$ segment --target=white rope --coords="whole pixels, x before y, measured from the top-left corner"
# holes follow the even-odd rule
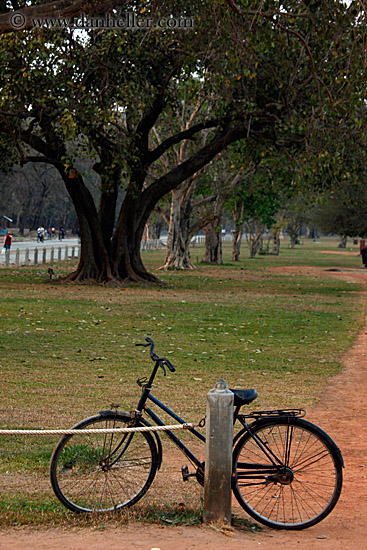
[[[163,431],[181,429],[189,429],[194,428],[194,424],[190,423],[185,423],[178,425],[152,426],[148,426],[125,428],[112,428],[90,429],[68,429],[64,430],[60,429],[46,430],[19,430],[21,429],[13,430],[0,430],[0,435],[72,435],[76,434],[111,433],[126,433],[135,432],[158,431]]]

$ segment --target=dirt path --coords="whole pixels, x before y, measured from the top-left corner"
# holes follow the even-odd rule
[[[126,527],[108,528],[104,530],[84,529],[72,530],[54,529],[40,530],[20,529],[0,532],[0,550],[27,550],[150,550],[154,549],[167,550],[236,550],[273,549],[292,550],[298,547],[307,550],[365,550],[367,546],[367,419],[367,325],[344,358],[345,369],[338,375],[332,378],[327,389],[320,397],[319,403],[308,413],[307,418],[324,428],[333,438],[341,448],[345,463],[343,491],[339,502],[331,515],[315,527],[299,532],[288,532],[265,529],[258,533],[234,531],[230,537],[209,527],[165,527],[130,524]],[[367,282],[367,273],[357,270],[351,270],[329,275]],[[311,267],[304,269],[309,272],[314,271]]]

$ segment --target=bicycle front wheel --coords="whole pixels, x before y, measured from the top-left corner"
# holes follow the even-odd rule
[[[50,471],[51,483],[56,496],[69,509],[76,512],[108,512],[133,505],[146,493],[155,476],[158,462],[156,444],[151,434],[146,432],[136,432],[132,434],[104,433],[66,435],[58,443],[51,458]],[[129,413],[111,411],[85,419],[73,428],[78,430],[126,427],[131,420]]]
[[[316,426],[302,419],[287,417],[261,420],[250,427],[253,437],[248,433],[244,434],[234,449],[233,464],[236,482],[233,491],[238,501],[245,511],[258,521],[272,528],[294,530],[307,528],[319,522],[329,514],[337,502],[340,495],[342,484],[342,460],[340,450],[326,433]]]

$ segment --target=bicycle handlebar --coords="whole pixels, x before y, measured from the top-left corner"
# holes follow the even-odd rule
[[[155,342],[149,337],[146,337],[146,344],[143,343],[139,344],[139,343],[134,345],[139,346],[146,347],[150,346],[150,355],[152,360],[159,363],[159,364],[163,369],[164,371],[164,365],[166,365],[170,371],[171,372],[175,372],[176,369],[168,359],[164,357],[159,357],[154,351]]]

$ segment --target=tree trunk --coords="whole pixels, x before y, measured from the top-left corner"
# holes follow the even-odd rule
[[[205,263],[212,263],[221,264],[223,263],[222,250],[222,234],[220,229],[220,225],[218,221],[209,223],[204,227],[205,241],[205,250],[204,257],[202,261]]]
[[[280,232],[278,229],[274,229],[276,230],[273,230],[273,254],[279,255],[280,249],[280,237],[279,239]]]
[[[163,269],[195,269],[191,261],[189,250],[191,233],[190,228],[191,224],[192,204],[192,200],[195,188],[195,180],[190,180],[172,191],[169,229],[167,245],[167,253]]]
[[[264,252],[263,251],[263,235],[262,233],[259,240],[258,251],[260,253]]]
[[[23,212],[22,212],[19,218],[19,234],[22,236],[24,236],[25,225],[26,217],[25,217]]]
[[[290,234],[291,248],[294,249],[297,242],[298,236],[299,235],[296,235]]]
[[[142,238],[146,224],[153,207],[144,199],[143,194],[135,191],[128,190],[121,208],[116,228],[111,245],[111,256],[115,271],[120,279],[128,280],[138,282],[160,282],[158,278],[146,271],[141,258],[140,247]]]
[[[265,227],[258,219],[252,219],[244,222],[246,239],[249,250],[249,257],[254,258],[259,250],[262,242],[262,237]]]
[[[121,208],[115,232],[112,239],[107,238],[111,231],[111,218],[114,220],[115,196],[114,191],[101,199],[98,216],[93,199],[85,185],[80,174],[76,173],[74,178],[63,176],[64,182],[71,197],[78,217],[81,241],[81,254],[77,270],[66,277],[65,281],[93,281],[105,283],[113,281],[129,280],[139,282],[160,282],[155,276],[148,273],[143,265],[140,254],[140,245],[145,225],[149,216],[151,209],[142,198],[142,194],[136,191],[127,192]],[[110,218],[110,222],[106,224],[106,218]],[[132,184],[131,189],[137,189]]]
[[[116,174],[116,180],[106,191],[102,192],[100,198],[98,216],[100,221],[103,241],[106,250],[110,250],[111,238],[112,238],[115,221],[117,197],[118,195],[118,186],[117,181],[118,177]],[[103,186],[103,177],[102,179],[102,188]]]
[[[104,243],[101,227],[93,199],[89,191],[85,186],[81,176],[77,173],[74,178],[70,178],[65,174],[62,175],[66,187],[72,199],[78,219],[81,241],[81,251],[79,263],[76,270],[65,278],[65,281],[73,281],[77,282],[88,281],[107,282],[115,278],[118,274],[113,270],[110,262],[109,255]]]
[[[293,223],[295,224],[289,224],[288,228],[287,229],[289,234],[290,240],[291,248],[294,249],[300,234],[301,228],[302,227],[298,224]]]
[[[235,229],[233,233],[232,250],[232,261],[239,261],[240,259],[240,250],[243,232],[243,226],[241,225]]]
[[[243,233],[243,222],[244,204],[243,200],[239,205],[237,203],[233,209],[233,217],[235,229],[233,233],[232,250],[232,261],[239,261],[240,257],[240,250]]]
[[[149,239],[156,240],[160,239],[160,237],[164,224],[163,220],[158,221],[148,222],[146,225],[146,230],[147,238]]]
[[[249,247],[249,256],[250,258],[254,258],[256,256],[258,249],[258,244],[257,240],[253,239],[250,244]]]
[[[339,248],[346,248],[347,244],[347,238],[349,238],[345,235],[340,235],[340,243],[338,245]]]

